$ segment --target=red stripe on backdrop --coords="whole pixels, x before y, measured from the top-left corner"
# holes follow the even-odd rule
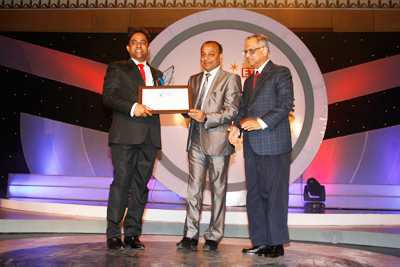
[[[5,37],[0,36],[0,65],[8,67],[35,75],[78,87],[102,94],[102,88],[107,66],[104,64],[82,58],[65,53],[46,48],[20,41]]]
[[[394,56],[366,63],[336,71],[330,72],[323,75],[327,91],[328,103],[330,104],[346,100],[392,88],[400,86],[400,77],[399,73],[400,63],[400,55]]]

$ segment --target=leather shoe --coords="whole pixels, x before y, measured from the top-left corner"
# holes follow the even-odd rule
[[[179,248],[197,248],[198,242],[198,240],[196,239],[185,237],[183,237],[183,239],[175,245]]]
[[[213,240],[206,240],[205,245],[204,243],[203,250],[206,251],[213,250],[217,250],[218,248],[218,242],[217,242]]]
[[[112,238],[107,238],[107,247],[110,249],[124,249],[124,246],[121,240],[122,239],[118,237],[114,237]]]
[[[283,245],[277,245],[275,246],[268,246],[264,249],[259,251],[258,254],[258,256],[270,258],[276,258],[284,255],[284,249]]]
[[[250,248],[244,248],[242,251],[242,253],[247,254],[258,254],[260,250],[262,250],[266,248],[266,246],[254,246]]]
[[[141,250],[145,249],[145,245],[140,241],[138,237],[129,236],[125,236],[124,239],[124,241],[125,245],[129,245],[131,247],[129,248]]]

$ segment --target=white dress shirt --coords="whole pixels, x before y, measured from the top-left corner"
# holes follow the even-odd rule
[[[154,84],[154,83],[150,67],[149,66],[147,63],[148,62],[141,63],[135,59],[131,58],[137,66],[139,64],[144,64],[144,66],[143,68],[145,73],[146,81],[146,86],[153,86]],[[134,117],[134,112],[135,108],[138,103],[137,102],[132,106],[130,114],[131,117]],[[141,69],[138,66],[139,70]]]

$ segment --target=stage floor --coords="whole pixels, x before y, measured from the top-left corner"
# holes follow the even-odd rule
[[[113,251],[107,249],[105,235],[89,235],[25,238],[19,234],[12,239],[9,234],[5,236],[7,240],[0,241],[0,266],[123,266],[248,266],[345,266],[349,267],[356,266],[400,266],[400,258],[395,256],[357,249],[331,246],[317,244],[297,243],[293,242],[285,247],[285,256],[274,259],[270,259],[241,254],[241,249],[251,246],[250,239],[224,238],[217,251],[203,251],[204,239],[201,238],[197,250],[189,250],[177,249],[175,245],[182,237],[176,236],[144,235],[140,239],[146,245],[146,249],[141,251],[129,249]]]
[[[288,225],[292,243],[285,245],[285,256],[275,259],[267,259],[255,256],[243,255],[240,251],[245,247],[250,247],[251,243],[248,237],[247,225],[233,224],[226,224],[225,235],[217,251],[203,252],[204,237],[201,237],[197,251],[177,249],[175,245],[182,237],[183,221],[179,218],[172,221],[167,215],[178,211],[185,213],[183,205],[174,205],[151,204],[147,206],[147,213],[154,212],[160,214],[164,211],[163,216],[159,216],[157,221],[144,221],[141,239],[147,247],[143,252],[129,249],[118,251],[111,251],[106,248],[106,239],[105,234],[106,222],[105,218],[51,213],[38,203],[34,206],[41,206],[42,212],[24,210],[26,202],[11,202],[16,207],[20,207],[20,210],[0,207],[0,266],[198,266],[341,266],[400,266],[400,225],[388,224],[393,219],[398,221],[399,212],[390,211],[342,210],[326,210],[324,214],[307,214],[301,209],[291,209],[289,215],[298,214],[305,217],[300,220],[311,222],[318,218],[323,222],[328,217],[341,217],[342,225]],[[367,216],[371,221],[382,222],[389,218],[387,225],[349,225],[353,216]],[[246,207],[229,207],[227,213],[233,217],[246,214]],[[66,209],[70,206],[60,204],[51,208]],[[208,223],[201,223],[201,234],[206,228]],[[80,205],[73,205],[72,210],[78,209]],[[86,212],[90,210],[88,206]]]
[[[302,242],[312,242],[316,243],[357,245],[395,249],[400,249],[400,211],[354,210],[327,210],[323,213],[305,213],[303,209],[289,209],[288,223],[291,241]],[[35,202],[0,199],[0,233],[31,234],[37,233],[93,234],[103,234],[106,230],[106,207],[102,206],[65,203],[51,203]],[[184,205],[170,204],[148,204],[145,211],[142,231],[143,235],[160,235],[181,237],[186,213]],[[224,237],[229,238],[249,239],[247,215],[245,207],[227,207]],[[207,229],[210,218],[209,206],[204,206],[200,226],[201,235]]]

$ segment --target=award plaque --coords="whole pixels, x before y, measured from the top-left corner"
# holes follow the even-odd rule
[[[188,113],[191,108],[192,110],[192,95],[191,86],[189,85],[187,86],[139,86],[139,103],[147,106],[153,109],[151,112],[154,114],[186,113]]]

